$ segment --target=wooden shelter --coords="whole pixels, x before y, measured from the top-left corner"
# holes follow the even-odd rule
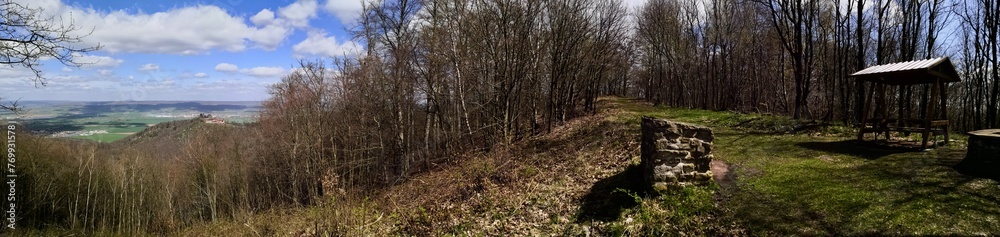
[[[858,92],[864,101],[861,119],[858,125],[859,129],[858,140],[863,142],[865,133],[873,133],[876,142],[880,133],[884,134],[886,141],[890,140],[890,132],[920,133],[922,137],[921,148],[927,148],[928,138],[939,135],[944,135],[944,141],[946,145],[949,138],[949,126],[947,112],[947,83],[961,81],[955,68],[948,57],[937,58],[872,66],[854,73],[849,76],[859,80],[869,82],[869,89]],[[886,86],[923,85],[930,85],[930,99],[922,96],[922,104],[926,105],[921,118],[890,118],[887,111],[887,103]],[[875,109],[871,104],[875,102]]]

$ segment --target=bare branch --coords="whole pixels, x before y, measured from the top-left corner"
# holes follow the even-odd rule
[[[24,67],[34,72],[36,85],[46,85],[38,60],[53,58],[68,66],[79,66],[83,64],[73,61],[73,57],[79,54],[99,50],[101,46],[86,47],[76,46],[83,43],[82,37],[87,35],[80,36],[70,35],[79,28],[72,23],[65,25],[59,24],[63,20],[55,16],[49,17],[43,17],[41,8],[31,8],[9,0],[1,0],[0,5],[0,15],[4,16],[0,22],[0,64]]]

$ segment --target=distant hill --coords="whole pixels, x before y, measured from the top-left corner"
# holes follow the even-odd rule
[[[175,142],[180,140],[199,126],[204,123],[201,119],[195,118],[191,119],[158,123],[143,130],[114,142],[115,143],[134,145],[142,143],[154,143]]]
[[[115,141],[109,144],[110,150],[122,150],[119,148],[131,148],[152,151],[152,154],[161,158],[169,158],[181,152],[184,145],[188,143],[191,138],[200,135],[213,133],[218,135],[221,130],[228,130],[239,129],[246,125],[220,124],[216,124],[208,123],[199,118],[188,119],[158,123],[143,130]]]

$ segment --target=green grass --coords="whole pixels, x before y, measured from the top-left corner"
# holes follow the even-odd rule
[[[91,140],[103,142],[111,142],[125,137],[129,134],[138,132],[144,130],[151,124],[187,119],[188,118],[160,118],[146,117],[135,114],[107,114],[101,116],[70,119],[57,119],[34,121],[31,124],[34,129],[42,129],[52,131],[90,131],[103,130],[107,132],[106,134],[96,134],[88,136],[73,136],[68,138]]]
[[[610,223],[609,234],[616,236],[672,236],[680,233],[696,236],[730,236],[734,233],[727,233],[726,226],[715,219],[719,211],[712,199],[716,189],[715,185],[706,187],[687,187],[679,189],[670,190],[657,196],[643,198],[640,194],[630,193],[638,205],[626,211],[623,218],[618,221]]]
[[[75,136],[71,138],[90,140],[98,141],[103,142],[112,142],[125,137],[129,135],[127,134],[120,134],[109,133],[105,134],[95,134],[87,136]]]
[[[952,168],[966,155],[961,136],[953,136],[958,142],[948,146],[928,151],[910,151],[868,146],[856,143],[850,128],[832,126],[800,134],[767,131],[769,127],[776,131],[799,123],[784,117],[659,107],[614,98],[627,112],[618,118],[637,127],[639,114],[711,126],[716,134],[714,149],[715,158],[729,163],[736,178],[733,185],[720,191],[726,198],[718,204],[726,219],[740,222],[751,234],[778,235],[856,235],[877,234],[900,235],[975,235],[1000,233],[1000,188],[997,181],[963,175]]]
[[[105,130],[109,132],[110,133],[135,133],[143,130],[149,126],[112,126],[114,127],[109,127]]]
[[[1000,212],[996,201],[1000,196],[996,181],[961,175],[952,168],[965,153],[953,147],[943,148],[928,152],[884,152],[874,148],[861,148],[848,138],[820,138],[803,135],[785,135],[781,136],[753,136],[739,140],[734,136],[720,137],[717,141],[717,157],[738,166],[737,174],[744,177],[739,180],[742,189],[728,204],[754,226],[769,227],[758,229],[782,233],[825,234],[910,234],[923,235],[996,233],[1000,224],[996,218]]]

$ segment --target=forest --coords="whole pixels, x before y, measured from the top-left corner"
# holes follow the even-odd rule
[[[618,0],[367,0],[356,25],[350,29],[363,51],[337,58],[299,61],[300,67],[269,88],[272,97],[264,102],[257,124],[224,128],[169,125],[194,129],[173,145],[149,145],[157,150],[129,148],[116,144],[83,143],[27,137],[18,142],[29,172],[50,174],[21,177],[34,185],[25,186],[26,225],[142,232],[167,232],[201,221],[232,218],[277,207],[315,204],[328,192],[368,193],[409,180],[411,176],[457,160],[462,154],[498,151],[529,137],[546,133],[574,118],[598,113],[597,98],[608,95],[637,98],[672,107],[789,116],[796,119],[851,126],[861,117],[861,96],[871,86],[847,76],[871,65],[944,57],[954,61],[962,81],[946,87],[953,131],[1000,128],[1000,4],[992,0],[710,0],[650,0],[633,10]],[[928,97],[928,86],[889,86],[889,113],[914,116],[925,109],[918,98]]]
[[[273,87],[260,124],[288,134],[279,137],[295,137],[284,150],[309,151],[308,157],[335,156],[352,164],[369,162],[354,160],[379,157],[381,182],[391,183],[429,165],[452,150],[486,149],[547,131],[569,118],[595,112],[594,101],[600,94],[641,98],[675,107],[785,115],[795,118],[853,125],[861,114],[861,95],[871,86],[847,76],[868,66],[948,56],[956,63],[963,82],[950,84],[947,89],[954,130],[961,131],[1000,127],[1000,77],[997,73],[999,4],[991,1],[803,1],[799,0],[739,1],[650,0],[631,13],[620,0],[500,1],[471,0],[417,1],[402,0],[368,3],[353,33],[366,45],[361,56],[303,63],[303,71],[290,75]],[[929,86],[889,86],[889,114],[914,115],[925,109],[918,98],[927,97]]]

